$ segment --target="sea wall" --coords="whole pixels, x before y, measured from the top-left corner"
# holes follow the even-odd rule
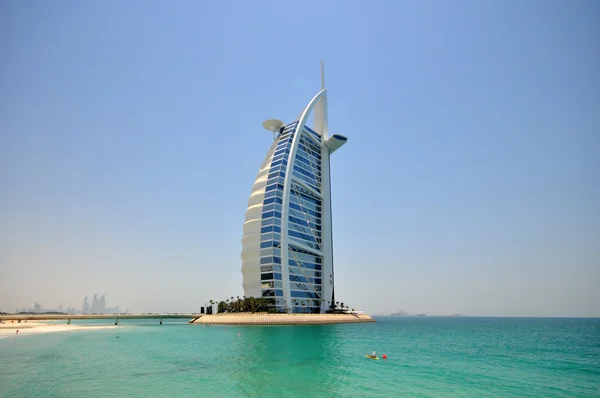
[[[367,314],[291,314],[243,313],[228,314],[224,314],[204,315],[189,323],[202,324],[239,325],[303,325],[326,324],[359,323],[374,322],[376,321]]]

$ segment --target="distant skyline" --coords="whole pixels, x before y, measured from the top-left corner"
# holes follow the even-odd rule
[[[39,303],[36,301],[32,307],[17,308],[16,310],[9,310],[0,308],[0,312],[7,312],[11,313],[28,312],[40,313],[51,312],[63,312],[71,314],[107,313],[105,314],[117,313],[121,313],[119,305],[113,306],[107,306],[107,302],[106,295],[103,294],[99,296],[98,293],[94,293],[90,304],[87,294],[82,300],[82,304],[78,305],[70,305],[64,306],[61,301],[56,307],[44,307],[44,303]],[[127,308],[124,312],[128,312]]]
[[[401,309],[409,313],[505,316],[600,316],[600,130],[600,3],[593,1],[462,1],[458,4],[440,1],[334,1],[297,4],[266,1],[226,3],[111,1],[100,3],[2,2],[0,13],[0,312],[39,304],[81,308],[81,299],[91,292],[103,292],[114,303],[125,303],[134,312],[192,312],[209,301],[242,295],[241,243],[244,212],[258,167],[274,138],[260,124],[269,117],[291,122],[320,87],[319,60],[325,61],[330,131],[352,137],[331,161],[336,299],[373,315]]]

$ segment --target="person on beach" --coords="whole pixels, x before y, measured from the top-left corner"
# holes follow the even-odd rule
[[[18,334],[19,330],[16,330],[16,334]]]

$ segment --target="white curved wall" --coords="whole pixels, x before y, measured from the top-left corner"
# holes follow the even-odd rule
[[[298,145],[305,125],[312,110],[321,99],[326,103],[327,93],[327,89],[322,89],[318,94],[314,96],[302,113],[298,120],[298,124],[296,130],[290,149],[283,191],[282,216],[282,225],[281,229],[282,233],[282,241],[281,246],[283,249],[281,255],[281,261],[284,266],[282,267],[283,289],[283,297],[286,304],[286,310],[290,313],[289,303],[292,303],[291,290],[290,292],[288,267],[289,261],[289,253],[287,249],[289,246],[288,229],[289,217],[289,209],[290,191],[293,175],[292,171],[294,166]],[[323,235],[325,240],[327,236],[326,225],[324,225]],[[322,159],[322,162],[328,161],[328,153],[326,159]],[[323,273],[325,276],[328,270],[324,269]]]
[[[339,136],[334,139],[329,140],[327,118],[327,91],[324,87],[309,103],[296,121],[295,134],[288,148],[289,152],[285,169],[285,178],[283,183],[281,213],[281,239],[282,289],[283,297],[276,296],[279,308],[281,297],[285,311],[293,311],[289,272],[289,212],[292,180],[297,180],[293,175],[295,161],[301,137],[310,114],[315,110],[315,130],[321,137],[321,158],[322,232],[322,243],[320,255],[322,259],[322,291],[321,296],[324,300],[321,305],[321,312],[325,312],[334,296],[333,242],[331,212],[331,191],[329,167],[330,154],[342,145],[345,141],[345,137]],[[265,190],[274,152],[280,140],[275,140],[267,154],[254,183],[245,216],[245,222],[243,227],[242,250],[242,268],[244,296],[262,297],[260,263],[260,254],[262,214]],[[327,146],[326,142],[331,142],[331,148]],[[291,128],[290,124],[285,128]]]
[[[268,152],[257,175],[248,203],[248,207],[245,213],[245,222],[243,226],[242,249],[241,257],[244,295],[247,297],[261,297],[260,252],[260,243],[262,212],[267,177],[269,172],[274,150],[278,141],[275,140]]]

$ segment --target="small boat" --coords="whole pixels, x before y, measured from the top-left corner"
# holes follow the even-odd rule
[[[367,354],[368,355],[365,355],[366,358],[375,360],[379,360],[379,358],[375,356],[376,357],[371,356]]]

